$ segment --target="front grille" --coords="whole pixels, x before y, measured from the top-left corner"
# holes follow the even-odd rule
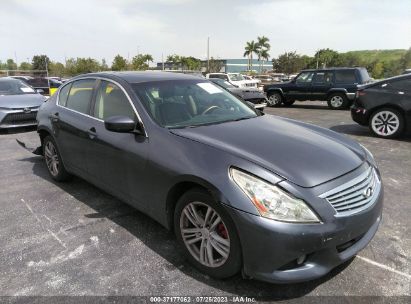
[[[23,125],[31,123],[36,123],[36,119],[37,111],[34,112],[26,113],[19,112],[21,113],[11,113],[5,116],[5,117],[2,122],[2,124],[9,125]]]
[[[336,211],[338,216],[347,216],[361,211],[366,209],[375,203],[377,197],[380,191],[381,185],[377,174],[374,168],[370,167],[368,170],[353,180],[323,194],[319,196],[326,199]]]

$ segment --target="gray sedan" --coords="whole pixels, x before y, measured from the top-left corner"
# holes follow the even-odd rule
[[[38,109],[47,98],[39,94],[32,88],[20,80],[9,78],[0,78],[0,129],[36,125],[36,117]]]

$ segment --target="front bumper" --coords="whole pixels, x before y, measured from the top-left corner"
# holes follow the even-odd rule
[[[297,224],[281,222],[268,219],[228,207],[227,209],[236,224],[241,242],[244,266],[244,274],[248,277],[274,283],[294,283],[316,279],[323,276],[339,265],[353,257],[369,243],[375,234],[381,221],[383,197],[383,188],[381,187],[380,193],[371,207],[354,215],[343,217],[329,217],[321,223],[315,224]]]
[[[20,127],[34,126],[38,124],[36,118],[38,110],[38,106],[37,108],[27,111],[21,110],[4,110],[0,111],[0,129],[4,129]]]

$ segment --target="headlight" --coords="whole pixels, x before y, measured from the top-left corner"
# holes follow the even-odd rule
[[[307,222],[320,222],[319,218],[314,213],[307,205],[304,201],[294,197],[279,188],[260,179],[237,169],[231,168],[230,171],[231,176],[235,182],[245,193],[248,196],[259,212],[261,216],[280,221],[306,223]]]

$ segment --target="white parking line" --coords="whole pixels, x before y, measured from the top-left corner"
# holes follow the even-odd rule
[[[381,268],[389,271],[400,275],[405,277],[409,279],[411,279],[411,275],[397,270],[388,266],[379,263],[364,257],[360,256],[357,255],[356,257],[368,263]]]

